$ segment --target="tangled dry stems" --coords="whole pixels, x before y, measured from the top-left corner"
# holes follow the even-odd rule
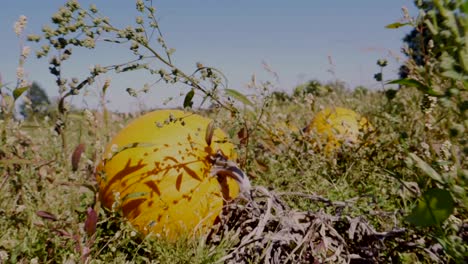
[[[382,259],[381,253],[386,246],[384,241],[396,239],[406,233],[405,228],[398,228],[385,232],[379,232],[363,217],[352,217],[340,215],[330,215],[321,210],[316,212],[308,211],[298,211],[290,208],[281,197],[285,195],[297,195],[337,207],[347,206],[353,201],[341,202],[334,202],[319,196],[297,193],[276,193],[258,185],[253,190],[252,195],[253,199],[245,203],[231,203],[227,205],[222,215],[217,231],[212,236],[213,242],[220,241],[222,237],[230,237],[240,239],[235,247],[216,263],[375,263]]]

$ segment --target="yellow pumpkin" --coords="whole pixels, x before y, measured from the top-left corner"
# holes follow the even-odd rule
[[[264,147],[270,151],[276,154],[280,154],[284,148],[286,146],[293,142],[295,135],[299,134],[300,132],[299,128],[294,124],[290,122],[284,121],[275,122],[272,126],[260,126],[263,130],[262,136],[259,140],[259,143]]]
[[[326,108],[316,114],[312,121],[305,129],[305,133],[313,133],[314,138],[323,146],[326,153],[331,153],[337,149],[340,148],[343,143],[353,145],[360,143],[363,134],[369,132],[372,128],[368,120],[357,113],[349,109],[338,107],[333,107],[331,108]]]
[[[190,236],[202,234],[216,221],[226,201],[233,200],[239,193],[239,186],[234,179],[222,175],[214,176],[212,169],[213,156],[220,153],[227,160],[235,160],[236,156],[234,145],[229,142],[225,133],[219,129],[209,129],[212,120],[193,113],[176,110],[162,110],[149,113],[138,118],[120,131],[106,147],[103,159],[97,167],[96,174],[100,189],[100,197],[104,206],[110,209],[121,208],[123,214],[135,228],[145,235],[150,234],[172,240],[180,236]]]

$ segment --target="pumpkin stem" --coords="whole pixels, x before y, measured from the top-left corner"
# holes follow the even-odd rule
[[[247,176],[238,166],[235,162],[229,160],[223,155],[221,151],[217,151],[216,155],[210,156],[210,161],[212,162],[213,166],[211,170],[211,175],[221,175],[230,177],[234,179],[238,184],[240,189],[240,193],[248,200],[252,200],[251,189],[251,185],[250,181]]]

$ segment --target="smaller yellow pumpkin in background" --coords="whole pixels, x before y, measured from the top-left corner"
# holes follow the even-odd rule
[[[325,153],[331,153],[340,148],[343,144],[354,145],[361,143],[363,134],[367,133],[372,130],[372,127],[367,119],[354,111],[346,108],[336,107],[329,107],[331,108],[326,108],[316,114],[311,122],[304,130],[305,133],[310,133],[320,146],[324,146]]]
[[[202,234],[213,225],[220,213],[224,204],[239,195],[239,185],[232,175],[243,177],[242,172],[232,163],[236,158],[234,147],[222,130],[212,128],[212,120],[193,113],[176,110],[161,110],[149,113],[138,118],[120,131],[107,146],[101,163],[97,166],[96,175],[100,189],[100,197],[104,206],[110,209],[118,205],[124,215],[136,229],[145,235],[151,234],[173,240],[181,236]]]
[[[292,144],[295,140],[298,134],[300,134],[300,130],[292,121],[286,120],[288,121],[279,121],[269,126],[260,124],[262,135],[259,139],[261,146],[275,154],[280,154],[286,146]]]

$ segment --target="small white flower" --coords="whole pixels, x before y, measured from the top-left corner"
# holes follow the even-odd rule
[[[114,212],[119,208],[120,204],[120,192],[115,192],[113,193],[114,195],[114,203],[112,205],[112,211]],[[116,233],[116,235],[120,236],[120,232]]]
[[[18,67],[16,71],[16,75],[17,79],[22,80],[24,77],[24,68],[20,66],[21,67]]]
[[[14,24],[14,30],[16,35],[19,36],[23,31],[26,26],[27,22],[27,17],[23,15],[21,15],[18,20]]]
[[[117,144],[113,144],[111,147],[111,152],[114,153],[118,151],[118,145]]]
[[[62,263],[67,264],[76,264],[75,258],[76,258],[74,254],[70,254],[68,258]]]
[[[445,159],[447,159],[451,157],[450,148],[451,150],[452,145],[450,141],[447,140],[443,142],[441,146],[441,150],[443,155]]]
[[[2,261],[2,264],[4,260],[6,263],[6,259],[7,260],[9,256],[7,251],[1,250],[0,253],[0,261]]]
[[[436,106],[438,101],[437,97],[431,96],[427,96],[428,100],[428,104],[425,108],[424,106],[424,112],[425,114],[429,114],[432,113],[432,112]]]
[[[403,16],[405,20],[409,20],[410,18],[409,12],[407,7],[405,6],[402,7]]]
[[[431,49],[435,48],[434,47],[434,42],[431,38],[428,43],[428,47]]]
[[[425,125],[426,129],[429,130],[433,130],[434,129],[433,125],[429,122],[426,122]]]
[[[19,87],[26,87],[31,85],[27,80],[23,79],[22,79],[20,83]]]
[[[427,157],[431,157],[430,148],[430,147],[426,142],[422,142],[421,145],[421,146],[423,150],[423,154]]]
[[[22,50],[21,55],[26,58],[29,55],[31,50],[29,46],[24,46]]]
[[[95,119],[93,113],[91,112],[87,109],[86,110],[85,108],[84,113],[88,122],[92,124],[93,122],[94,124]]]
[[[311,104],[313,103],[315,99],[313,95],[313,94],[308,93],[305,98],[306,103],[310,105]]]
[[[17,205],[16,212],[16,213],[20,213],[24,211],[26,208],[26,206],[24,205],[19,205],[18,207]]]

